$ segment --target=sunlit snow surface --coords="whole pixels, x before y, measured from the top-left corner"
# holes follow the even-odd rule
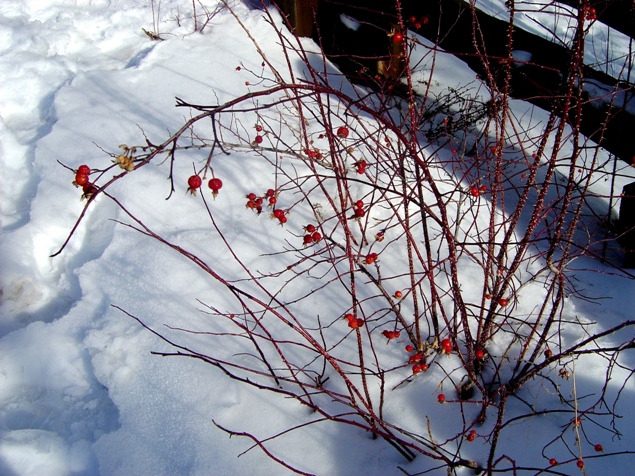
[[[237,457],[251,445],[248,440],[229,437],[213,425],[212,420],[231,430],[248,431],[263,438],[318,417],[294,402],[235,383],[211,367],[190,359],[160,358],[149,352],[169,350],[167,345],[110,305],[119,305],[157,329],[166,324],[195,329],[213,327],[212,317],[198,312],[199,300],[221,308],[231,305],[209,290],[205,275],[171,251],[114,221],[126,217],[104,196],[94,203],[65,251],[56,258],[48,258],[62,245],[82,208],[79,190],[72,186],[73,174],[57,162],[73,167],[110,161],[101,148],[114,153],[119,144],[143,144],[141,128],[149,139],[159,141],[182,124],[186,110],[174,109],[175,96],[197,103],[221,103],[248,92],[249,69],[258,71],[262,62],[253,45],[227,11],[215,16],[202,34],[192,34],[191,1],[156,1],[154,16],[166,41],[151,41],[141,29],[153,30],[153,11],[148,0],[3,0],[0,6],[0,160],[2,165],[0,267],[0,475],[281,475],[286,471],[257,449]],[[321,475],[395,475],[397,464],[414,473],[428,467],[425,462],[405,463],[391,447],[343,424],[313,425],[270,444],[292,466]],[[205,249],[212,238],[203,211],[180,183],[172,200],[164,201],[170,190],[164,169],[150,165],[132,187],[116,184],[119,198],[174,242]],[[235,246],[256,269],[286,265],[260,255],[299,229],[283,229],[266,220],[257,221],[242,208],[244,193],[261,186],[267,169],[240,169],[240,156],[233,155],[225,169],[226,191],[213,203]],[[571,299],[566,312],[583,320],[617,322],[632,318],[634,282],[603,273],[602,263],[592,262],[599,274],[579,273],[580,286],[603,298],[598,305]],[[393,396],[385,411],[427,429],[425,415],[433,412],[451,421],[460,418],[451,405],[435,404],[435,385],[412,385]],[[261,12],[236,1],[235,10],[274,65],[284,70],[285,62]],[[521,445],[536,450],[533,440],[543,431],[550,435],[568,421],[541,417],[519,426],[515,440],[502,443],[502,448]],[[473,88],[473,94],[483,94],[470,70],[447,57],[436,64],[437,80]],[[587,461],[589,474],[629,475],[633,456]],[[606,451],[632,450],[634,419],[631,409],[622,403],[621,440],[602,441]],[[577,379],[579,395],[593,380],[603,380],[604,361],[587,360]],[[544,116],[518,101],[512,105],[520,122],[540,121]],[[337,315],[336,302],[311,303],[322,316]],[[618,190],[635,176],[626,168],[615,186]],[[610,184],[601,180],[597,193],[610,195]],[[621,402],[632,400],[634,388],[630,383]],[[420,79],[425,79],[427,60],[420,59]],[[183,163],[178,170],[186,177],[193,164]],[[523,306],[532,309],[531,295],[523,295]],[[587,436],[592,443],[594,428],[587,428]],[[473,456],[482,455],[476,442]]]

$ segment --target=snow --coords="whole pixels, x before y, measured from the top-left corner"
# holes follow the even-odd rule
[[[348,28],[354,31],[358,31],[361,25],[360,22],[349,16],[341,13],[340,18],[341,22]]]
[[[527,63],[531,61],[532,57],[532,56],[531,52],[529,52],[521,50],[513,50],[512,53],[512,58],[513,58],[515,62],[515,66],[522,67],[523,63]]]
[[[158,142],[179,127],[189,112],[174,108],[175,96],[194,103],[217,104],[265,87],[254,74],[263,70],[256,48],[230,13],[224,10],[213,17],[202,34],[192,33],[190,0],[164,0],[158,13],[147,0],[4,0],[0,6],[0,161],[2,166],[0,260],[0,475],[278,475],[291,473],[259,451],[246,438],[230,437],[215,425],[265,438],[319,417],[294,401],[228,380],[220,370],[193,359],[151,355],[174,350],[125,313],[140,317],[145,324],[197,349],[213,348],[222,356],[247,360],[233,340],[168,330],[165,325],[204,332],[226,330],[206,306],[236,313],[236,301],[220,291],[207,274],[170,249],[121,224],[132,222],[110,199],[97,197],[62,254],[51,258],[65,240],[84,206],[69,170],[85,163],[104,167],[119,144],[143,144],[143,136]],[[225,180],[224,190],[213,202],[214,215],[248,268],[263,273],[286,268],[286,259],[266,256],[279,250],[278,244],[302,238],[301,224],[315,219],[311,208],[297,209],[295,223],[283,228],[264,217],[256,218],[243,209],[244,194],[275,186],[271,168],[237,152],[215,166]],[[396,474],[398,466],[414,472],[430,468],[422,457],[408,464],[393,448],[352,426],[325,422],[307,426],[267,443],[267,447],[294,467],[321,475]],[[188,196],[180,182],[172,199],[165,166],[149,164],[134,181],[121,180],[110,189],[124,205],[171,242],[208,257],[225,248],[199,199]],[[573,298],[566,304],[565,315],[601,327],[632,318],[633,282],[594,261],[582,257],[577,285],[603,298],[596,304]],[[409,384],[395,391],[383,411],[414,432],[423,433],[429,419],[437,441],[455,436],[456,406],[436,404],[437,386]],[[501,444],[511,454],[520,444],[526,449],[523,464],[545,464],[531,459],[569,421],[567,416],[538,416],[526,426],[518,425]],[[586,436],[594,443],[596,432],[609,452],[631,451],[635,430],[629,404],[635,390],[628,369],[614,369],[613,380],[627,382],[616,410],[623,439],[605,440],[606,433],[589,425]],[[286,59],[279,53],[279,41],[259,10],[237,1],[232,7],[277,71],[287,71]],[[469,98],[487,101],[488,92],[461,63],[438,54],[432,96],[445,94],[447,84],[464,88]],[[563,392],[593,393],[605,381],[606,361],[581,357],[575,380],[561,382]],[[328,287],[326,296],[307,298],[305,312],[330,324],[339,320],[343,299]],[[586,458],[589,474],[627,474],[632,453],[612,458]],[[513,110],[519,125],[528,129],[545,122],[545,114],[515,100]],[[460,380],[459,358],[451,356],[430,371],[430,381]],[[518,296],[518,314],[529,314],[545,292],[540,284],[528,284]],[[296,282],[280,288],[277,297],[290,303],[314,288],[315,282]],[[421,86],[429,79],[430,53],[422,46],[415,54]],[[527,395],[549,405],[558,403],[544,386],[528,382]],[[249,277],[234,261],[218,258],[218,268],[240,280]],[[205,158],[204,151],[175,166],[179,176],[189,176],[194,162]],[[387,275],[399,275],[398,253],[381,258]],[[151,30],[157,13],[163,41],[152,41],[141,29]],[[633,169],[622,166],[614,190],[634,179]],[[470,149],[468,136],[438,153],[442,159],[452,156],[451,148]],[[488,446],[480,441],[461,454],[479,459]],[[249,135],[258,119],[276,125],[277,116],[253,117],[243,124]],[[403,363],[388,346],[377,353],[396,367]],[[465,279],[466,294],[482,292],[476,279]],[[597,195],[611,195],[610,183],[598,178]],[[553,442],[553,456],[569,458],[561,442]],[[404,379],[395,372],[387,378],[391,388]],[[354,355],[355,346],[342,344],[342,355]],[[406,289],[408,280],[390,282],[395,289]],[[570,343],[584,337],[581,333],[562,336]],[[626,47],[612,34],[612,48]],[[361,185],[353,191],[362,198],[368,191]],[[612,383],[606,391],[609,397],[620,389]],[[491,352],[505,351],[506,342],[501,342]],[[463,275],[477,272],[466,264]],[[459,444],[450,440],[448,452]]]

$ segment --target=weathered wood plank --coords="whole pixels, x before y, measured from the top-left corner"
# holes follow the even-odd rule
[[[318,8],[319,0],[276,0],[276,3],[280,9],[288,18],[290,25],[292,25],[294,33],[298,36],[305,37],[310,37],[313,35],[315,14]]]

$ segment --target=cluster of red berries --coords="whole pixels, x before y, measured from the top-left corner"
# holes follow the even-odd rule
[[[287,222],[287,219],[285,211],[281,209],[278,208],[273,211],[272,216],[273,217],[279,220],[279,223],[283,225]]]
[[[252,143],[253,146],[261,145],[264,139],[263,134],[259,134],[263,131],[263,127],[259,124],[256,124],[255,127],[257,134],[254,139]]]
[[[84,164],[80,165],[76,172],[74,184],[82,187],[88,183],[89,183],[89,176],[91,172],[90,168]]]
[[[76,172],[75,179],[73,183],[75,186],[82,187],[83,194],[81,199],[89,199],[97,192],[97,188],[94,184],[90,182],[89,177],[91,170],[89,166],[83,164],[78,167]]]
[[[319,231],[317,231],[315,226],[311,224],[304,227],[306,233],[303,238],[304,245],[307,246],[313,243],[317,243],[322,240],[322,236]]]
[[[427,371],[429,367],[428,366],[425,362],[422,363],[413,365],[412,370],[413,374],[415,375],[421,372],[423,372]]]
[[[255,193],[251,192],[244,197],[247,198],[246,208],[250,209],[254,211],[258,214],[262,213],[264,201],[267,200],[269,206],[272,207],[276,205],[277,201],[277,195],[275,189],[268,189],[263,196],[257,196]]]
[[[342,126],[337,129],[336,134],[339,137],[343,139],[347,138],[349,135],[349,130],[346,126]]]
[[[428,17],[424,15],[418,19],[417,18],[417,17],[413,15],[409,19],[409,23],[416,29],[420,29],[423,25],[427,25],[429,21]]]
[[[355,318],[355,316],[354,315],[349,313],[345,315],[345,319],[348,321],[348,325],[349,327],[354,329],[362,327],[364,324],[364,320],[360,318]]]
[[[364,174],[366,171],[367,163],[365,160],[361,160],[355,163],[356,169],[357,174]]]
[[[473,186],[470,189],[470,194],[474,197],[478,197],[487,190],[487,186],[483,185],[479,186],[481,187]]]
[[[400,337],[400,332],[398,331],[383,330],[382,335],[388,339],[388,340],[395,339]]]
[[[506,307],[509,303],[509,300],[506,298],[501,298],[498,300],[498,304],[502,307]],[[487,300],[492,299],[492,294],[488,293],[484,295]]]
[[[585,6],[583,9],[584,17],[586,21],[593,21],[597,19],[597,13],[595,8],[594,7]]]
[[[350,218],[357,218],[357,219],[361,218],[365,216],[364,203],[362,200],[357,200],[353,208],[353,216]]]
[[[187,191],[193,195],[195,195],[197,190],[202,186],[202,178],[198,175],[193,175],[188,178],[188,187]],[[208,186],[211,190],[214,197],[218,194],[219,190],[222,188],[223,184],[221,180],[217,178],[213,178],[208,181]]]
[[[323,156],[322,157],[322,153],[319,150],[315,149],[305,149],[305,153],[310,159],[317,160],[321,160]]]
[[[429,367],[425,360],[425,355],[421,352],[416,353],[409,356],[408,362],[412,367],[412,371],[414,375],[418,374],[418,373],[427,371]],[[411,352],[415,349],[412,345],[406,345],[406,351]]]

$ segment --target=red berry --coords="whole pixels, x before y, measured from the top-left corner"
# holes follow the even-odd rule
[[[421,372],[422,370],[421,366],[418,364],[417,364],[412,367],[412,371],[415,375]]]
[[[263,128],[262,126],[258,124],[258,125],[255,126],[255,130],[258,132],[262,132]]]
[[[499,305],[502,307],[506,307],[508,304],[508,300],[505,298],[501,298],[499,301]]]
[[[480,349],[477,349],[475,353],[475,355],[476,359],[481,360],[485,357],[485,353],[484,350]]]
[[[269,204],[273,206],[274,205],[277,203],[277,198],[275,197],[269,197]]]
[[[79,166],[76,173],[78,174],[89,175],[90,175],[91,171],[90,167],[84,164]]]
[[[193,175],[188,178],[188,186],[191,191],[193,191],[201,187],[202,183],[202,178],[198,175]]]
[[[446,338],[442,340],[440,344],[442,349],[444,353],[448,354],[452,352],[453,350],[453,345],[451,340]]]
[[[403,295],[402,291],[398,290],[396,292],[395,290],[394,296],[395,298],[400,299],[402,296]]]
[[[98,191],[97,187],[93,184],[89,182],[83,186],[83,194],[82,198],[89,199]]]
[[[315,232],[310,236],[312,237],[312,241],[316,243],[321,241],[322,237],[320,233],[319,232]]]
[[[410,345],[406,345],[405,349],[407,352],[411,352],[415,349],[414,348],[413,346],[409,344]]]
[[[317,151],[309,149],[306,149],[305,152],[309,158],[314,159],[312,158],[316,158],[317,154]]]
[[[279,218],[279,222],[282,224],[285,224],[287,221],[287,217],[283,215],[283,216]]]
[[[368,265],[372,264],[376,261],[378,257],[377,253],[371,253],[367,255],[365,259],[365,263]]]
[[[483,192],[485,192],[487,190],[487,186],[485,185],[481,185],[480,187],[480,191]]]
[[[546,358],[551,358],[553,355],[553,351],[549,348],[545,350],[544,354]]]
[[[392,38],[392,41],[395,43],[400,43],[403,41],[404,37],[405,36],[401,33],[395,33]]]
[[[75,184],[78,186],[82,186],[82,187],[88,183],[89,182],[89,178],[87,174],[77,173],[75,177]]]
[[[576,466],[581,469],[584,468],[585,464],[584,466],[584,461],[580,459],[580,460],[577,461]]]
[[[442,393],[438,395],[438,402],[441,403],[445,403],[446,399],[445,395]]]
[[[600,444],[596,444],[594,447],[595,452],[604,452],[603,446]]]
[[[429,367],[425,362],[422,362],[420,365],[422,371],[427,371]]]
[[[429,20],[430,19],[426,16],[422,16],[420,22],[424,25],[428,24]]]
[[[314,225],[310,224],[306,226],[305,229],[308,233],[312,233],[316,231],[316,229]]]
[[[362,200],[358,200],[355,204],[355,207],[359,209],[363,208],[364,206],[364,202]]]
[[[478,197],[480,194],[479,189],[476,187],[472,187],[470,190],[471,195],[475,197]]]
[[[252,201],[255,201],[257,197],[255,193],[251,192],[245,197]]]
[[[367,164],[365,160],[361,160],[354,165],[356,165],[357,173],[360,174],[364,174]]]
[[[266,196],[269,197],[274,197],[275,195],[275,190],[270,188],[266,192]]]
[[[365,216],[365,210],[361,208],[354,208],[354,217],[357,218],[361,218]]]
[[[261,144],[263,141],[263,136],[260,135],[256,135],[255,140],[254,138],[254,143],[257,144]]]
[[[273,213],[273,216],[278,219],[280,220],[285,217],[285,214],[283,210],[281,209],[275,209]]]
[[[313,242],[312,237],[310,234],[306,234],[303,239],[304,245],[308,245],[312,243]]]
[[[417,29],[417,30],[421,28],[422,24],[418,22],[414,24],[415,29]]]
[[[415,23],[417,20],[417,18],[413,15],[412,17],[411,15],[409,19],[410,23]]]
[[[557,460],[555,458],[551,458],[549,461],[549,464],[552,466],[554,466],[558,464]]]
[[[349,135],[349,130],[347,127],[343,126],[342,126],[338,128],[336,133],[338,137],[343,138],[347,138]]]
[[[476,432],[475,430],[471,430],[467,436],[466,438],[468,442],[472,442],[475,440],[476,436]]]
[[[213,178],[209,180],[208,185],[214,194],[217,194],[220,189],[221,189],[223,185],[221,180],[217,178]]]

